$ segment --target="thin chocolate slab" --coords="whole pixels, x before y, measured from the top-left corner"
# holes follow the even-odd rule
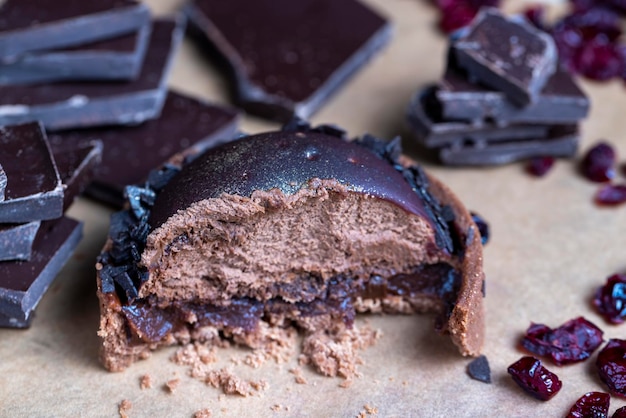
[[[149,21],[150,14],[147,6],[139,1],[131,0],[91,0],[87,1],[75,0],[6,0],[0,9],[0,57],[5,59],[18,56],[27,52],[69,47],[126,34],[138,29]]]
[[[549,156],[558,157],[571,157],[575,155],[578,148],[579,138],[579,133],[576,126],[562,126],[553,128],[547,136],[533,139],[519,140],[504,142],[477,142],[472,144],[460,140],[457,144],[439,149],[439,157],[442,163],[449,165],[470,166],[500,165],[537,157]]]
[[[460,37],[454,41],[453,46],[457,65],[467,71],[470,76],[488,86],[504,93],[510,101],[522,107],[534,102],[550,77],[557,68],[557,49],[551,36],[535,27],[523,18],[507,18],[496,9],[483,7],[472,23]]]
[[[436,86],[428,86],[414,95],[407,112],[407,119],[418,141],[427,147],[440,147],[456,143],[461,139],[468,141],[504,141],[520,139],[531,139],[546,136],[550,128],[548,125],[510,125],[502,127],[495,124],[486,122],[480,125],[475,125],[462,121],[451,121],[443,119],[441,115],[441,106],[436,97]]]
[[[511,103],[504,94],[479,84],[471,83],[463,72],[450,66],[446,71],[435,94],[441,106],[442,118],[469,121],[474,125],[479,125],[488,120],[492,121],[501,126],[514,123],[565,124],[575,123],[587,116],[590,108],[590,103],[588,98],[575,82],[569,73],[559,69],[552,75],[534,103],[522,108]]]
[[[43,51],[24,54],[11,62],[0,65],[0,85],[6,85],[45,83],[69,80],[73,81],[92,80],[133,80],[139,75],[149,40],[151,28],[151,24],[147,24],[133,33],[81,46],[51,51]]]
[[[40,225],[40,220],[22,224],[0,224],[0,261],[15,260],[29,260],[31,256],[32,245]]]
[[[36,236],[30,261],[6,261],[0,262],[0,315],[8,319],[9,326],[21,326],[28,324],[31,314],[47,289],[72,254],[82,236],[82,224],[65,216],[57,220],[47,221],[42,224]]]
[[[101,140],[104,145],[102,161],[96,170],[94,180],[86,192],[89,196],[120,208],[123,203],[123,190],[126,185],[139,183],[145,180],[149,171],[162,164],[175,154],[193,154],[233,138],[237,129],[238,117],[237,112],[231,109],[194,99],[171,91],[167,97],[160,117],[146,122],[138,126],[68,131],[50,134],[50,144],[81,144],[96,138]]]
[[[307,119],[356,72],[364,66],[391,38],[391,26],[384,18],[370,8],[355,0],[259,0],[255,1],[237,0],[190,0],[185,10],[191,25],[220,57],[225,61],[234,82],[236,101],[249,113],[285,122],[295,115]]]
[[[86,188],[93,178],[96,168],[100,163],[102,158],[103,146],[102,142],[98,140],[93,140],[76,143],[72,141],[54,141],[50,140],[50,145],[60,176],[64,189],[64,211],[68,209],[73,202]]]
[[[7,177],[7,183],[5,191],[5,200],[0,203],[0,223],[18,223],[57,218],[63,214],[63,186],[48,143],[47,138],[42,126],[37,121],[24,124],[0,127],[0,159]]]
[[[21,85],[13,86],[3,86],[0,98],[0,124],[9,124],[35,120],[40,120],[48,130],[53,130],[117,124],[137,124],[157,116],[161,110],[166,94],[166,83],[173,57],[183,36],[183,25],[181,20],[164,19],[153,22],[149,45],[140,74],[137,79],[131,82],[68,82],[36,86]]]

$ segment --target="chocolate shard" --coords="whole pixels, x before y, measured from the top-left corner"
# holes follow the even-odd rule
[[[472,379],[480,381],[486,383],[491,383],[491,372],[488,360],[486,356],[480,355],[473,360],[468,364],[467,369],[468,374]]]
[[[474,142],[492,142],[531,139],[542,137],[548,134],[550,126],[546,125],[529,125],[531,124],[499,126],[493,123],[484,123],[477,125],[462,121],[450,121],[441,117],[440,105],[436,97],[437,87],[429,86],[414,95],[407,112],[407,119],[416,139],[425,146],[437,148],[457,144],[461,141]]]
[[[185,156],[198,153],[209,147],[234,137],[238,123],[238,113],[234,110],[191,98],[171,91],[167,96],[160,116],[137,126],[127,127],[112,127],[93,129],[65,131],[49,135],[51,144],[71,144],[78,145],[98,138],[104,145],[101,162],[97,167],[93,182],[87,187],[86,194],[91,197],[120,208],[124,202],[123,193],[125,185],[143,183],[151,169],[162,164],[175,154],[180,154],[181,161]]]
[[[579,141],[579,132],[576,126],[563,125],[553,127],[547,136],[532,139],[491,142],[487,141],[471,143],[461,140],[457,144],[439,149],[439,158],[444,164],[470,166],[493,165],[500,165],[542,156],[565,157],[573,157],[577,152]]]
[[[60,176],[64,189],[64,200],[63,207],[65,211],[86,188],[93,178],[96,168],[100,163],[102,157],[103,145],[101,141],[95,140],[76,143],[50,140],[50,145]]]
[[[590,103],[588,98],[575,82],[570,74],[563,70],[559,69],[551,76],[535,102],[521,108],[510,102],[504,93],[489,88],[479,84],[471,83],[464,71],[449,65],[435,93],[441,107],[441,115],[443,119],[468,121],[475,125],[481,125],[487,120],[493,121],[500,126],[511,124],[574,124],[588,115]]]
[[[0,9],[0,57],[6,61],[12,58],[28,52],[68,47],[105,39],[132,32],[148,22],[150,15],[148,7],[140,1],[130,0],[110,0],[68,1],[60,3],[55,0],[6,0]]]
[[[0,203],[0,223],[20,223],[57,218],[63,214],[63,202],[64,196],[62,183],[49,146],[47,138],[42,126],[37,121],[25,124],[0,127],[0,159],[7,177],[7,183],[5,191],[5,200]]]
[[[535,27],[523,18],[507,18],[496,9],[490,8],[483,8],[465,32],[454,41],[453,47],[457,66],[466,70],[471,78],[504,93],[510,101],[521,107],[534,103],[551,75],[555,72],[558,60],[556,47],[551,36]]]
[[[355,73],[386,45],[391,36],[391,26],[382,16],[356,0],[301,0],[296,2],[289,0],[259,0],[252,2],[244,0],[190,0],[185,9],[190,25],[218,56],[228,69],[233,80],[236,101],[249,113],[276,120],[287,121],[294,115],[307,119]]]
[[[133,125],[158,116],[163,105],[167,90],[166,83],[173,57],[183,37],[183,20],[160,19],[153,22],[149,45],[140,74],[133,82],[106,83],[86,82],[68,82],[34,86],[22,85],[3,86],[0,98],[0,124],[21,123],[27,121],[40,120],[48,131],[63,129],[109,125]]]
[[[6,261],[0,262],[0,317],[1,325],[20,327],[27,326],[33,311],[43,295],[75,249],[82,235],[82,224],[69,218],[63,217],[57,220],[43,222],[34,241],[30,260],[26,262],[22,261]],[[8,317],[8,322],[2,319]]]
[[[76,47],[50,51],[45,51],[28,53],[0,66],[0,85],[32,84],[64,81],[101,80],[133,80],[139,75],[150,37],[151,25],[147,24],[140,29],[132,33]]]
[[[40,226],[40,220],[22,224],[0,224],[0,261],[15,260],[29,260],[31,256],[33,242]]]

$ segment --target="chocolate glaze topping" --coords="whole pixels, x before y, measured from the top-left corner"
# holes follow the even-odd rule
[[[394,203],[409,212],[428,218],[423,202],[411,187],[393,167],[361,146],[319,132],[288,132],[281,131],[250,136],[227,144],[205,154],[190,164],[164,188],[157,198],[150,219],[151,227],[157,227],[178,211],[204,199],[219,197],[223,193],[250,196],[254,190],[280,189],[284,194],[293,194],[303,187],[312,179],[335,179],[352,191],[371,195]]]

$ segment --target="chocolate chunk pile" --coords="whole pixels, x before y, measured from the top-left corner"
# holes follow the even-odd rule
[[[589,100],[574,81],[569,73],[559,68],[558,57],[553,39],[520,17],[505,17],[495,9],[482,9],[471,25],[458,31],[451,39],[447,65],[443,78],[437,85],[427,86],[415,95],[408,110],[408,121],[419,143],[428,148],[435,149],[442,163],[452,165],[496,165],[537,157],[571,157],[576,153],[579,137],[578,123],[588,114]]]
[[[206,103],[167,90],[167,79],[173,57],[182,39],[184,28],[181,19],[168,18],[152,19],[147,6],[136,0],[99,0],[84,2],[58,2],[54,0],[6,0],[0,10],[0,139],[0,326],[28,327],[37,303],[72,253],[81,238],[81,224],[65,217],[64,212],[85,188],[89,195],[117,206],[123,202],[124,185],[144,182],[150,169],[177,155],[182,159],[199,152],[223,139],[231,139],[236,131],[237,113],[233,110]]]

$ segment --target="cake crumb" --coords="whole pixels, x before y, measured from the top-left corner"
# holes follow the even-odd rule
[[[276,404],[272,406],[271,405],[270,409],[275,412],[277,412],[281,410],[283,408],[282,405],[278,404]]]
[[[146,374],[140,377],[140,388],[143,390],[152,388],[152,379],[150,375],[148,374]]]
[[[251,381],[247,381],[235,375],[230,371],[225,368],[217,370],[207,370],[202,379],[206,384],[222,390],[225,395],[237,395],[245,397],[253,395],[257,392],[265,390],[268,386],[266,381],[262,380],[257,382]],[[201,378],[197,374],[196,378]]]
[[[367,404],[365,405],[364,406],[364,410],[360,411],[357,416],[357,418],[368,418],[372,416],[377,416],[379,411],[377,407]]]
[[[174,393],[180,384],[181,380],[179,378],[175,378],[170,380],[165,383],[165,387],[169,393]]]
[[[129,399],[125,399],[120,402],[119,407],[119,413],[121,418],[129,418],[128,412],[132,409],[132,403]]]
[[[193,417],[196,418],[211,418],[212,416],[212,412],[210,409],[206,408],[198,411],[194,413]]]
[[[289,372],[293,374],[295,378],[295,382],[298,384],[306,384],[308,383],[306,379],[302,375],[302,371],[300,368],[296,367],[289,370]]]
[[[345,379],[341,384],[340,382],[339,387],[344,388],[348,388],[352,386],[353,382],[353,380],[351,379]]]

